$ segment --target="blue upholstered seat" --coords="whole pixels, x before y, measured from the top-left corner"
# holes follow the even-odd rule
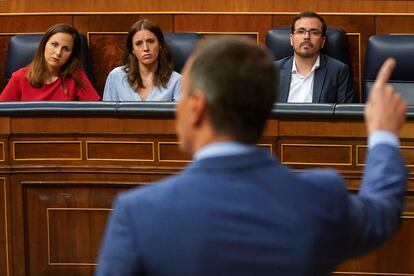
[[[414,104],[414,75],[413,71],[414,67],[414,35],[374,35],[369,38],[366,50],[364,72],[364,95],[363,99],[365,103],[368,96],[370,89],[374,82],[377,74],[384,61],[389,57],[395,58],[397,63],[396,67],[392,74],[389,82],[393,85],[402,96],[410,104]]]
[[[39,43],[43,36],[43,34],[19,34],[12,37],[9,42],[7,58],[3,85],[5,86],[9,80],[13,72],[29,64],[33,58]],[[93,84],[92,69],[87,42],[85,37],[81,34],[81,48],[82,60],[85,71],[87,74],[89,79]]]
[[[180,73],[187,59],[193,51],[195,46],[197,42],[200,38],[200,35],[196,33],[181,33],[165,33],[164,38],[167,45],[170,51],[174,65],[174,70]]]

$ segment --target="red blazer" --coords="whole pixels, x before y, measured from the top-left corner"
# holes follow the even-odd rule
[[[39,88],[36,88],[32,86],[26,76],[26,72],[28,71],[29,67],[24,67],[13,73],[11,78],[7,85],[4,89],[0,96],[0,101],[99,101],[100,97],[88,79],[84,71],[81,68],[76,74],[79,79],[83,81],[84,87],[76,84],[74,78],[66,78],[64,82],[67,89],[66,96],[63,89],[60,78],[50,84],[46,84]]]

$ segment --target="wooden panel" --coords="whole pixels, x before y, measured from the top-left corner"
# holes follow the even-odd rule
[[[291,27],[292,21],[295,15],[295,14],[288,15],[280,14],[276,15],[273,15],[272,18],[272,28],[283,27]]]
[[[47,16],[41,15],[18,15],[0,16],[0,33],[10,33],[14,34],[21,33],[35,33],[44,32],[51,26],[58,23],[65,23],[72,24],[72,16],[68,15],[55,15],[51,14]]]
[[[0,139],[0,164],[2,164],[3,162],[3,164],[7,161],[6,156],[6,145],[7,147],[6,141],[1,141]]]
[[[263,135],[264,137],[269,136],[277,136],[277,134],[279,131],[279,122],[276,120],[267,120],[263,133]]]
[[[378,34],[387,34],[391,33],[398,34],[414,34],[414,16],[391,16],[381,15],[375,17],[375,28],[376,26],[375,33]]]
[[[86,141],[87,154],[86,159],[89,160],[95,160],[126,161],[146,161],[155,162],[154,142],[137,142],[131,141],[127,142],[117,141]]]
[[[0,117],[0,134],[9,135],[10,133],[10,118],[6,117]]]
[[[358,166],[362,166],[365,165],[365,160],[368,148],[367,145],[357,145],[356,148],[356,163]]]
[[[8,46],[11,35],[1,35],[0,33],[0,64],[5,65],[6,65],[7,60]],[[3,86],[4,80],[4,76],[6,68],[6,66],[0,66],[0,90],[3,90],[4,88],[4,84]]]
[[[4,177],[0,177],[0,275],[4,275],[7,276],[12,275],[11,272],[10,263],[11,257],[9,245],[10,240],[9,239],[10,234],[9,221],[9,202],[8,191],[6,185],[6,181]]]
[[[80,266],[95,265],[97,254],[106,224],[106,221],[111,209],[107,208],[47,208],[47,221],[48,261],[49,266],[70,265],[78,265]]]
[[[203,33],[208,32],[221,33],[240,34],[253,32],[258,34],[258,39],[261,43],[265,43],[265,33],[271,28],[272,22],[271,24],[272,17],[269,15],[176,15],[174,18],[174,28],[176,32],[182,31],[193,32],[199,32]]]
[[[116,67],[122,65],[122,55],[127,35],[127,32],[123,33],[112,33],[108,32],[104,33],[89,32],[88,35],[89,46],[92,64],[92,68],[93,74],[95,79],[96,87],[100,95],[103,95],[104,88],[106,79],[110,71]]]
[[[25,118],[15,117],[11,123],[13,132],[21,134],[31,134],[29,133],[43,134],[82,133],[88,133],[113,134],[117,133],[124,134],[131,134],[135,135],[140,134],[166,134],[175,135],[175,125],[173,119],[144,119],[139,118],[135,119],[127,118],[80,118],[76,117],[72,118],[55,118],[51,117],[39,119],[33,118]]]
[[[344,263],[337,271],[342,272],[355,272],[355,274],[348,274],[351,275],[358,275],[363,273],[381,276],[384,275],[393,275],[397,276],[414,275],[414,237],[412,234],[414,227],[414,216],[404,217],[400,232],[396,236],[386,243],[379,249],[367,256]]]
[[[302,165],[335,166],[339,165],[348,166],[352,165],[352,145],[324,144],[302,144],[298,143],[296,144],[280,142],[281,152],[280,159],[283,164],[296,165]]]
[[[409,187],[407,190],[407,195],[405,198],[404,208],[403,215],[408,217],[407,218],[407,219],[414,216],[414,189],[413,189]],[[411,186],[412,188],[412,185],[408,185]]]
[[[414,125],[410,123],[405,123],[407,124],[404,124],[399,133],[400,140],[401,139],[409,139],[413,137]]]
[[[158,154],[159,152],[158,160],[161,162],[191,162],[191,157],[183,153],[179,150],[179,143],[177,142],[159,142],[158,145]]]
[[[123,173],[117,171],[110,173],[88,173],[83,170],[69,168],[65,165],[53,170],[48,169],[34,173],[28,173],[18,169],[23,174],[15,173],[10,177],[11,203],[12,216],[11,221],[12,234],[11,236],[13,248],[13,275],[25,276],[34,275],[92,275],[94,267],[89,265],[57,266],[48,263],[47,215],[47,208],[111,208],[114,195],[130,187],[141,184],[152,182],[166,176],[162,173],[153,173],[146,171],[140,171],[128,169]],[[77,244],[78,238],[82,240],[82,235],[66,237],[71,240],[66,243]],[[92,239],[85,247],[95,248],[93,244],[99,244],[100,236],[96,236],[96,240]],[[67,221],[61,221],[55,226],[60,229],[65,228]],[[98,224],[97,219],[104,220],[103,215],[94,219],[92,224],[105,225],[103,221]],[[75,223],[81,229],[85,229],[84,220]],[[93,232],[97,235],[103,231],[95,227]],[[88,254],[96,256],[97,251],[91,249]],[[77,252],[75,248],[67,248],[68,252]],[[74,229],[67,229],[66,231],[77,231]]]
[[[406,165],[410,167],[414,167],[414,146],[401,146],[400,148],[402,154],[405,159]],[[365,159],[367,152],[368,149],[366,145],[358,145],[356,151],[357,152],[356,159],[357,165],[361,166],[365,165]]]
[[[348,122],[319,121],[317,122],[311,121],[279,121],[279,135],[284,136],[320,136],[318,137],[325,136],[332,137],[330,136],[341,137],[366,137],[366,130],[365,125],[355,122],[350,121]]]
[[[6,227],[4,221],[9,221],[10,235],[10,269],[13,275],[91,275],[107,213],[116,194],[137,184],[146,184],[178,172],[187,163],[178,161],[188,159],[177,148],[173,115],[169,118],[139,118],[135,117],[70,117],[20,117],[6,118],[4,122],[12,127],[0,135],[0,141],[5,143],[5,162],[0,164],[0,171],[7,181],[6,201],[9,197],[9,205],[2,205],[2,194],[0,189],[0,246],[4,245]],[[366,142],[366,128],[361,120],[338,121],[322,120],[282,120],[270,119],[259,145],[271,151],[278,152],[289,161],[306,161],[306,165],[294,164],[293,168],[313,167],[312,163],[330,163],[344,174],[349,189],[357,191],[361,179],[362,167],[354,165],[362,159],[363,151],[356,159],[357,146],[364,146]],[[363,271],[377,275],[413,273],[414,227],[411,217],[414,212],[414,168],[409,166],[410,176],[402,232],[382,249],[365,258],[346,264],[338,270],[354,276]],[[18,161],[9,166],[8,161],[13,152],[8,150],[8,141],[32,143],[18,152],[18,156],[53,157],[60,151],[59,145],[47,144],[51,141],[76,142],[82,143],[82,150],[86,153],[87,143],[92,156],[103,160],[77,160]],[[401,132],[403,152],[409,163],[414,162],[411,148],[403,148],[413,145],[414,124],[410,120]],[[151,156],[150,146],[134,147],[136,142],[153,142],[156,160],[152,162],[137,162],[104,160],[116,156],[134,158],[139,154]],[[0,275],[4,274],[1,266],[4,262],[4,252],[0,251]],[[287,145],[290,155],[281,154],[281,144]],[[74,151],[69,150],[65,157],[75,156]],[[47,141],[45,149],[43,144],[37,145],[33,142]],[[3,214],[10,217],[2,220]],[[5,207],[10,211],[3,213]],[[340,153],[333,155],[332,150]],[[353,165],[341,165],[349,162]]]
[[[344,12],[363,13],[361,12],[390,13],[396,12],[403,13],[414,13],[414,8],[413,1],[409,0],[371,0],[357,1],[353,0],[333,1],[325,1],[321,0],[315,1],[301,0],[291,1],[287,0],[279,1],[257,0],[258,1],[244,0],[228,0],[224,1],[208,0],[179,0],[175,1],[165,0],[145,0],[137,1],[119,0],[115,2],[110,0],[90,1],[82,1],[78,0],[58,2],[49,0],[33,0],[29,2],[26,0],[14,0],[12,1],[4,1],[0,7],[0,12],[65,12],[69,11],[74,12],[92,12],[96,11],[105,12],[129,12],[133,11],[144,12],[248,12],[296,12],[306,10],[314,10],[318,12]]]
[[[259,143],[261,144],[257,144],[256,146],[262,149],[266,149],[269,153],[270,154],[274,154],[273,144]]]
[[[201,32],[196,32],[201,35],[202,38],[210,37],[225,36],[233,36],[244,37],[253,41],[259,44],[259,33],[257,32],[211,32],[199,31]]]
[[[132,183],[119,185],[115,183],[110,186],[106,185],[98,187],[99,183],[85,182],[64,182],[42,181],[42,184],[27,182],[23,182],[24,196],[25,230],[27,254],[28,275],[91,275],[93,271],[107,218],[115,194],[126,188],[135,185]],[[71,274],[71,269],[77,273]],[[96,189],[89,189],[93,185]]]
[[[148,19],[154,22],[159,25],[163,32],[173,32],[173,15],[147,14],[143,15],[135,14],[101,14],[99,15],[91,14],[88,15],[75,15],[73,18],[73,23],[76,28],[81,31],[86,33],[89,32],[128,32],[132,24],[137,21],[141,19]]]
[[[82,149],[80,141],[13,141],[13,160],[16,161],[27,160],[25,161],[44,160],[82,160]]]
[[[359,103],[363,102],[363,71],[365,55],[365,47],[362,47],[361,41],[362,39],[360,33],[348,33],[347,36],[348,46],[350,54],[351,60],[351,70],[352,78],[354,93],[354,103]]]
[[[402,154],[405,159],[406,165],[410,167],[414,167],[414,146],[401,146],[400,149]]]

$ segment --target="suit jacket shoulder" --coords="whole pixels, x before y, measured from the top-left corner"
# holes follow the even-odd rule
[[[290,56],[277,60],[274,62],[278,67],[283,68],[286,66],[290,66],[291,67],[293,63],[293,56]]]
[[[313,103],[352,103],[354,94],[351,75],[348,66],[340,61],[326,55],[320,54],[320,67],[315,70],[314,80]]]
[[[353,96],[354,92],[352,86],[352,80],[348,66],[340,61],[322,54],[320,56],[320,67],[315,70],[312,103],[353,103]],[[277,102],[287,102],[289,94],[291,79],[291,72],[293,64],[293,56],[286,57],[275,62],[277,68],[279,73],[279,88],[277,92]]]
[[[289,56],[274,62],[275,65],[278,73],[279,86],[277,92],[276,90],[277,96],[277,100],[275,101],[282,103],[287,103],[290,88],[291,76],[291,72],[293,64],[293,56]]]

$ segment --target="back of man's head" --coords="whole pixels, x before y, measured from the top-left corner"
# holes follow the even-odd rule
[[[261,136],[267,119],[276,97],[277,73],[271,57],[266,50],[250,40],[232,37],[218,37],[203,40],[198,46],[193,59],[189,76],[190,87],[191,91],[198,89],[204,92],[207,102],[207,115],[217,135],[230,135],[233,139],[245,143],[256,143]]]

